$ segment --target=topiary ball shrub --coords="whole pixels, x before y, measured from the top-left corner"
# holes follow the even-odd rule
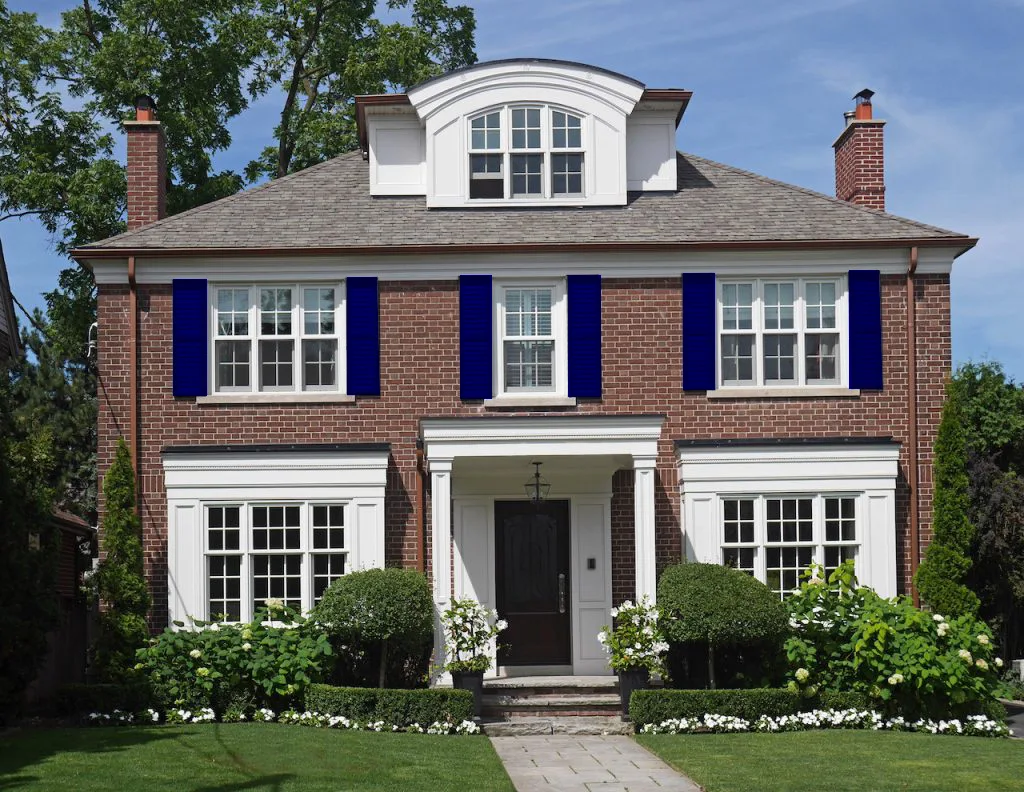
[[[669,665],[671,678],[692,687],[700,684],[716,689],[719,679],[743,688],[767,684],[777,675],[781,644],[786,635],[788,620],[787,612],[777,596],[763,584],[744,572],[718,564],[685,563],[667,568],[662,575],[658,587],[658,601],[665,618],[662,627],[670,644]]]
[[[352,572],[333,582],[311,614],[329,636],[338,659],[332,679],[335,684],[384,686],[387,681],[393,686],[408,687],[423,686],[426,681],[434,627],[433,601],[430,586],[425,576],[415,570],[388,568]]]

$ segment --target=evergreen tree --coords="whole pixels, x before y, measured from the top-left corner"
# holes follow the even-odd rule
[[[103,556],[95,575],[98,597],[100,602],[99,635],[92,652],[92,672],[99,679],[106,681],[120,681],[128,677],[136,662],[136,651],[148,640],[147,614],[151,602],[144,575],[140,520],[136,511],[135,475],[129,450],[124,440],[119,439],[112,463],[103,482],[104,512],[101,530]]]

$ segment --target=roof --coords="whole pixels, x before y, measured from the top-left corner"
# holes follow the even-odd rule
[[[0,361],[20,356],[20,340],[17,323],[15,317],[15,307],[3,253],[2,243],[0,243]]]
[[[92,536],[97,531],[83,519],[76,515],[66,511],[57,509],[53,512],[51,516],[52,521],[61,529],[80,536]]]
[[[673,192],[630,192],[625,206],[604,207],[478,208],[428,209],[423,196],[371,197],[368,164],[356,153],[349,153],[260,186],[79,249],[73,254],[82,258],[164,250],[170,252],[327,250],[389,253],[480,249],[604,247],[634,248],[818,243],[865,244],[961,244],[965,249],[975,243],[965,235],[846,202],[690,154],[677,153],[678,189]]]

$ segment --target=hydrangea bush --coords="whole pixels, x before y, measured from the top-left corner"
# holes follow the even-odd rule
[[[194,712],[209,707],[235,718],[256,706],[268,703],[288,704],[299,699],[306,685],[319,679],[332,650],[327,638],[314,622],[306,620],[279,600],[270,599],[249,624],[233,625],[195,620],[191,629],[184,629],[183,622],[174,622],[177,629],[169,628],[138,652],[136,670],[148,678],[158,702],[165,708]]]
[[[653,674],[664,674],[664,655],[669,649],[659,622],[659,610],[645,594],[636,604],[628,600],[610,611],[615,627],[604,626],[597,638],[609,655],[609,663],[614,671],[627,671],[644,669]]]
[[[915,718],[946,718],[992,711],[1002,661],[994,655],[991,631],[984,623],[967,614],[951,619],[915,608],[907,598],[884,599],[868,588],[857,586],[851,563],[846,563],[825,579],[821,566],[811,566],[799,590],[787,599],[792,633],[784,645],[791,670],[790,687],[812,697],[819,688],[864,693],[881,712]]]
[[[488,651],[491,642],[507,627],[507,622],[498,618],[496,611],[486,609],[473,599],[454,599],[440,617],[444,636],[447,661],[444,667],[448,672],[485,672],[491,667],[492,659]]]

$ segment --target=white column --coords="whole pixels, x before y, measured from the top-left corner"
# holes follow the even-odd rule
[[[429,460],[431,479],[431,521],[433,594],[435,606],[435,636],[433,665],[439,669],[446,662],[444,642],[440,622],[440,614],[449,607],[452,585],[451,572],[452,550],[451,481],[452,460]],[[434,683],[450,681],[449,674],[438,672]]]
[[[634,457],[634,508],[636,577],[635,584],[637,600],[645,594],[654,600],[656,596],[655,518],[655,479],[656,457]]]

